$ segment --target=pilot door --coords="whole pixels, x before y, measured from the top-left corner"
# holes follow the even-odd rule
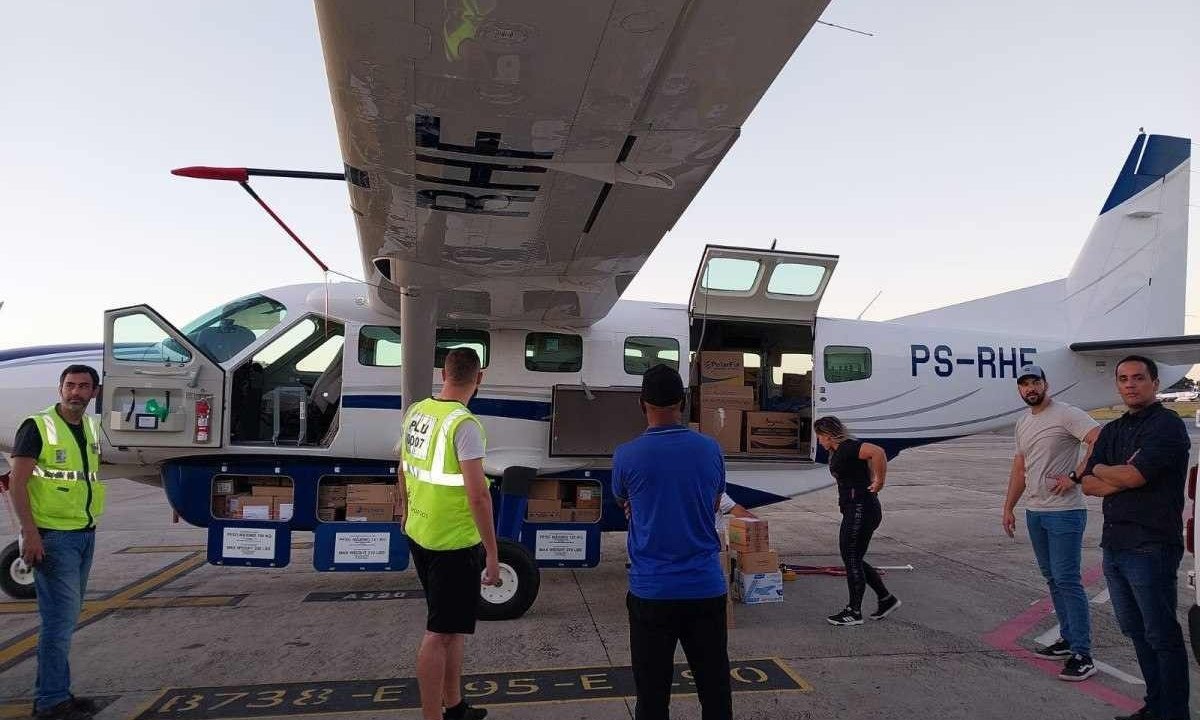
[[[145,448],[219,448],[222,444],[225,374],[220,365],[150,307],[139,305],[105,312],[101,423],[107,440],[114,447]]]

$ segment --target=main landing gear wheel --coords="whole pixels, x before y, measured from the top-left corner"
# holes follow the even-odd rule
[[[14,541],[0,552],[0,588],[6,594],[15,599],[34,599],[36,595],[33,573],[33,569],[27,566],[21,557],[18,543]]]
[[[479,620],[509,620],[521,617],[535,601],[540,588],[540,572],[534,560],[524,546],[507,539],[499,539],[498,544],[499,586],[481,586],[478,616]]]

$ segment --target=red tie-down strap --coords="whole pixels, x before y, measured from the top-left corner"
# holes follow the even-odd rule
[[[0,494],[7,493],[10,487],[10,473],[4,473],[0,475]]]

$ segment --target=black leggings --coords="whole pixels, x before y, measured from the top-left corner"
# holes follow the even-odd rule
[[[880,599],[887,597],[889,593],[877,571],[863,560],[873,533],[879,526],[882,519],[881,505],[873,494],[869,494],[863,501],[846,503],[841,506],[843,516],[840,532],[840,551],[846,571],[849,590],[849,607],[855,611],[860,612],[866,584],[870,586]]]

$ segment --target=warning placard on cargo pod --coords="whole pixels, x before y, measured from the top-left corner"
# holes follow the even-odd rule
[[[583,530],[538,530],[536,533],[535,560],[586,560],[586,554],[587,532]]]
[[[337,532],[335,536],[334,555],[334,562],[340,564],[347,563],[351,564],[364,563],[387,563],[389,559],[390,535],[385,532]]]
[[[276,531],[272,529],[237,527],[227,527],[223,529],[222,542],[222,555],[226,558],[272,560],[275,556]]]

